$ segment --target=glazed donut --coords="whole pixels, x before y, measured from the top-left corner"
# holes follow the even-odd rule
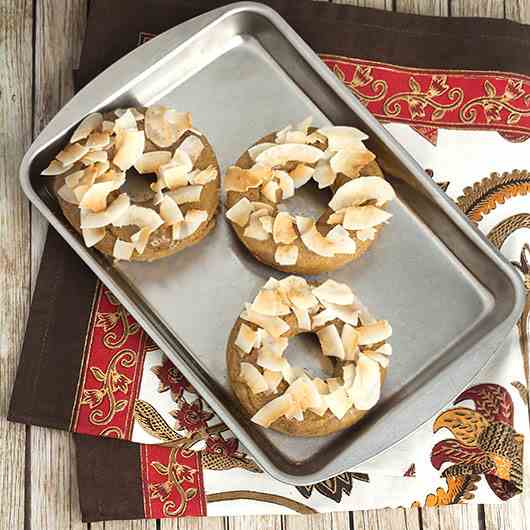
[[[392,187],[384,178],[373,154],[362,143],[368,137],[358,129],[340,126],[317,129],[309,127],[310,118],[295,127],[290,126],[261,138],[238,159],[235,165],[229,168],[223,181],[226,194],[226,215],[240,240],[259,261],[281,271],[302,274],[315,274],[332,271],[361,256],[371,245],[391,215],[381,207],[395,197]],[[319,189],[329,188],[333,193],[329,206],[317,220],[304,216],[289,214],[287,204],[282,202],[294,196],[296,189],[307,183],[311,178],[317,182]]]
[[[347,285],[330,280],[315,286],[298,276],[289,276],[281,280],[270,278],[258,293],[252,304],[247,304],[231,331],[227,346],[227,362],[229,378],[233,391],[244,409],[258,425],[291,435],[308,437],[328,435],[352,425],[358,421],[377,403],[392,351],[388,340],[392,332],[390,324],[384,320],[376,320],[361,303]],[[329,377],[325,380],[311,376],[304,368],[291,366],[283,354],[287,348],[289,339],[301,333],[315,333],[320,343],[323,356],[330,365]]]
[[[119,260],[152,261],[175,253],[203,239],[215,225],[215,216],[218,204],[219,168],[213,149],[203,134],[192,128],[191,115],[160,106],[119,109],[104,114],[94,113],[86,117],[78,126],[65,147],[41,174],[55,178],[53,187],[64,215],[73,227],[83,236],[85,244]]]

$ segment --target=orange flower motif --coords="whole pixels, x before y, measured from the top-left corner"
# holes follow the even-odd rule
[[[516,81],[512,79],[510,79],[507,84],[502,99],[508,101],[514,100],[519,98],[525,94],[525,90],[523,86],[523,80]]]
[[[213,413],[203,410],[203,405],[202,400],[199,398],[190,404],[182,402],[180,409],[170,412],[170,413],[176,420],[176,430],[185,430],[191,433],[207,430],[207,421],[213,417]]]
[[[128,392],[129,384],[131,384],[132,380],[123,374],[120,373],[116,370],[112,370],[110,375],[111,377],[111,384],[113,392],[120,391],[126,394]]]
[[[88,405],[92,409],[96,407],[101,404],[107,392],[103,389],[86,389],[83,393],[83,397],[81,401],[81,405]]]

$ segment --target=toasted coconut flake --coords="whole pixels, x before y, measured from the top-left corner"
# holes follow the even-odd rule
[[[375,351],[375,352],[380,353],[387,356],[391,356],[392,354],[392,349],[391,344],[387,343],[385,343],[377,348]]]
[[[81,160],[82,164],[89,165],[94,164],[97,162],[104,163],[108,161],[108,153],[102,150],[100,151],[92,151],[88,153]]]
[[[312,317],[312,329],[317,329],[323,326],[328,322],[334,320],[336,316],[334,311],[330,309],[324,309]]]
[[[313,116],[308,116],[303,120],[295,126],[295,129],[301,131],[305,134],[307,134],[308,130],[311,125],[313,120]]]
[[[355,241],[350,236],[346,229],[341,225],[337,225],[326,234],[326,238],[333,243],[334,247],[334,252],[337,254],[354,254],[357,247]]]
[[[285,144],[285,143],[270,148],[259,154],[256,159],[257,163],[270,167],[277,167],[285,165],[288,161],[298,162],[308,164],[313,164],[324,156],[321,150],[313,146],[302,144]]]
[[[307,135],[302,131],[288,131],[285,136],[285,143],[294,143],[303,144],[307,143]]]
[[[312,381],[315,386],[320,394],[323,395],[329,393],[329,388],[327,384],[321,378],[315,377]]]
[[[270,353],[260,350],[258,354],[257,360],[257,364],[263,368],[274,372],[278,372],[282,373],[289,365],[288,361],[285,358],[276,356]]]
[[[395,193],[391,185],[384,179],[380,177],[370,176],[365,177],[360,177],[349,181],[339,188],[328,205],[335,211],[352,206],[357,206],[371,200],[376,200],[376,206],[382,206],[387,202],[395,198]]]
[[[263,227],[260,221],[260,217],[268,215],[268,211],[266,209],[262,209],[252,213],[250,216],[248,225],[245,229],[243,234],[245,238],[246,237],[263,241],[269,239],[270,235]]]
[[[96,131],[91,133],[88,137],[86,143],[85,141],[85,146],[92,150],[98,150],[103,149],[110,145],[111,139],[110,141],[110,136],[108,132],[100,132]]]
[[[69,171],[73,166],[73,164],[63,165],[60,161],[56,160],[52,160],[46,169],[44,169],[41,173],[42,176],[54,176],[61,175]]]
[[[103,118],[101,113],[96,112],[85,117],[78,126],[75,130],[70,139],[70,144],[77,142],[86,138],[102,124]]]
[[[318,188],[321,189],[328,187],[333,184],[336,178],[336,172],[332,169],[329,160],[320,160],[316,165],[313,175],[313,179],[318,183]]]
[[[350,207],[346,209],[343,222],[343,227],[349,230],[360,230],[373,227],[387,222],[392,216],[390,213],[371,205],[364,206]]]
[[[270,335],[264,330],[262,330],[261,342],[261,350],[266,353],[269,353],[280,358],[288,347],[288,339],[284,337],[274,337]]]
[[[191,117],[191,113],[180,113],[162,106],[150,106],[145,113],[145,130],[147,138],[160,147],[168,147],[175,143],[185,131],[192,126]]]
[[[345,360],[354,361],[359,351],[358,344],[358,335],[354,327],[348,324],[344,324],[341,335],[341,338],[343,345],[345,353]]]
[[[286,139],[287,133],[293,129],[293,126],[290,124],[284,128],[280,130],[276,133],[275,140],[276,144],[282,144],[286,142]]]
[[[347,324],[356,325],[358,321],[358,311],[354,305],[340,305],[325,301],[324,300],[323,305],[334,314],[334,318],[339,320]]]
[[[255,330],[243,323],[240,326],[238,334],[234,343],[237,347],[241,349],[244,353],[248,354],[253,348],[256,341],[257,336],[257,332]]]
[[[316,386],[310,378],[304,375],[291,383],[285,393],[292,396],[294,401],[300,406],[301,410],[305,410],[313,408],[320,408],[322,405],[323,399]]]
[[[297,263],[299,251],[298,247],[295,245],[278,245],[275,251],[274,259],[277,264],[284,266],[289,266],[294,265]]]
[[[309,250],[323,257],[333,257],[335,253],[334,243],[325,238],[317,229],[314,220],[297,216],[295,221],[300,232],[302,241]]]
[[[294,181],[288,173],[284,171],[275,170],[273,173],[278,180],[279,185],[282,193],[282,199],[285,200],[294,196],[295,192],[295,186]]]
[[[330,214],[327,221],[327,224],[340,224],[343,222],[345,214],[345,209],[342,210],[331,214]]]
[[[353,402],[352,398],[348,395],[346,391],[343,387],[340,387],[335,390],[324,396],[323,397],[329,409],[336,418],[340,420],[344,417],[347,412],[352,408]]]
[[[126,109],[115,121],[115,125],[114,130],[117,131],[118,129],[123,131],[130,130],[137,130],[137,125],[136,120],[134,115],[130,109]]]
[[[315,170],[312,167],[299,163],[289,174],[292,179],[294,183],[294,188],[299,188],[306,184],[310,180],[313,175]]]
[[[69,166],[80,160],[89,152],[88,148],[77,143],[66,145],[66,147],[55,157],[65,166]]]
[[[243,197],[233,206],[226,212],[226,217],[231,221],[239,226],[244,227],[248,224],[252,208],[250,201],[245,197]]]
[[[274,203],[278,202],[278,192],[280,188],[279,184],[275,181],[270,180],[262,187],[261,192],[270,202]]]
[[[264,369],[263,376],[266,381],[268,385],[268,389],[269,393],[277,393],[277,389],[283,378],[282,372],[273,371]]]
[[[114,225],[118,227],[127,226],[137,226],[140,228],[149,228],[153,231],[163,224],[163,220],[157,212],[149,208],[141,207],[136,205],[132,205],[125,211],[126,212],[113,222]]]
[[[297,321],[298,328],[303,331],[311,331],[311,321],[308,310],[304,309],[294,306],[293,311],[296,317]]]
[[[90,228],[86,229],[82,229],[82,234],[86,247],[88,248],[92,247],[98,243],[104,238],[106,233],[105,228]]]
[[[374,239],[377,232],[375,228],[369,227],[371,228],[366,228],[358,231],[357,234],[358,239],[362,241],[372,240]]]
[[[124,171],[130,169],[142,157],[145,143],[144,131],[128,130],[123,133],[123,135],[120,146],[113,159],[114,164]]]
[[[95,229],[104,227],[111,224],[125,214],[130,205],[130,200],[127,194],[123,193],[118,196],[106,209],[97,213],[94,213],[89,210],[81,210],[80,217],[81,222],[79,226],[83,229]]]
[[[282,316],[290,313],[290,307],[282,303],[282,299],[280,295],[277,291],[268,289],[261,289],[258,293],[251,307],[252,310],[263,315],[272,316]]]
[[[382,320],[372,324],[361,326],[357,328],[359,345],[369,345],[384,341],[392,335],[392,329],[388,321]]]
[[[242,319],[258,325],[264,329],[273,337],[278,338],[290,329],[288,324],[282,319],[278,317],[265,316],[251,309],[250,305],[247,305],[245,310],[241,314]]]
[[[166,164],[161,165],[158,169],[158,181],[151,186],[156,191],[160,191],[164,188],[167,187],[174,190],[180,187],[187,186],[188,182],[189,174],[184,166],[178,165],[173,161],[171,161]]]
[[[251,204],[254,213],[255,212],[262,211],[262,210],[266,210],[266,212],[261,216],[267,215],[271,215],[274,211],[274,207],[269,204],[262,202],[255,201],[251,202]]]
[[[375,159],[375,155],[361,145],[361,148],[343,149],[339,151],[331,157],[330,162],[331,168],[335,174],[341,173],[351,178],[358,177],[360,169]]]
[[[192,186],[187,186],[181,187],[167,193],[178,205],[186,203],[190,203],[199,202],[203,186],[199,185]]]
[[[109,120],[104,120],[101,125],[101,131],[103,132],[112,133],[112,132],[114,129],[114,122]]]
[[[355,365],[353,364],[344,364],[342,370],[343,368],[343,373],[342,377],[344,382],[344,387],[347,388],[351,387],[353,383],[355,376]]]
[[[321,345],[322,351],[324,355],[336,357],[343,360],[345,356],[344,348],[340,336],[336,327],[333,323],[316,332]]]
[[[197,136],[193,135],[188,135],[179,146],[178,149],[186,153],[194,165],[199,158],[204,148],[204,144]]]
[[[205,170],[198,170],[194,171],[189,174],[189,182],[192,184],[199,184],[204,185],[215,180],[218,174],[217,169],[212,166],[208,166]]]
[[[208,212],[204,210],[192,209],[186,212],[185,219],[183,223],[181,223],[180,230],[180,235],[182,239],[190,236],[198,230],[202,224],[208,220]]]
[[[294,227],[294,220],[291,215],[285,212],[279,212],[276,216],[274,220],[273,227],[273,231],[272,231],[274,242],[278,244],[282,243],[287,245],[291,243],[296,239],[297,239],[298,235]]]
[[[85,174],[85,170],[80,170],[72,173],[71,173],[65,177],[65,183],[68,187],[72,189],[79,185]]]
[[[143,254],[148,243],[151,232],[151,228],[145,227],[131,235],[131,242],[133,243],[138,254]]]
[[[297,276],[288,276],[279,282],[282,290],[293,305],[302,309],[308,310],[314,307],[319,302],[311,292],[311,288],[304,278]]]
[[[389,358],[381,353],[369,350],[365,350],[361,353],[367,357],[372,360],[376,362],[383,368],[387,368],[389,365]]]
[[[163,199],[160,204],[160,216],[167,225],[173,225],[180,222],[184,221],[184,216],[178,205],[169,195],[165,195]]]
[[[283,394],[265,404],[250,420],[263,427],[268,427],[277,420],[286,414],[293,406],[294,402],[291,396],[287,394]]]
[[[57,193],[61,199],[62,199],[66,202],[77,205],[79,204],[79,200],[74,191],[65,184],[59,188],[57,192]]]
[[[374,360],[361,353],[357,361],[356,374],[354,381],[349,393],[353,400],[354,406],[359,410],[368,410],[376,404],[380,397],[381,383],[380,368],[378,363]]]
[[[292,367],[290,366],[283,371],[282,374],[284,379],[288,384],[292,384],[295,380],[299,378],[307,375],[304,369],[300,367]]]
[[[329,302],[340,305],[346,305],[353,304],[354,300],[354,296],[350,287],[345,284],[339,283],[331,279],[328,279],[320,285],[312,289],[312,292],[319,300]]]
[[[361,141],[368,139],[368,136],[363,132],[356,128],[345,126],[331,126],[327,127],[321,128],[316,131],[327,139],[328,147],[331,151],[338,151],[344,149],[355,149],[362,145]]]
[[[121,240],[122,239],[116,239],[113,249],[113,257],[117,260],[122,260],[129,261],[134,251],[135,246],[133,243]]]
[[[272,173],[270,169],[256,164],[252,169],[242,169],[236,166],[229,167],[226,175],[224,181],[226,191],[246,192],[248,189],[255,188],[259,186],[271,177]]]
[[[248,149],[248,153],[251,159],[255,162],[258,155],[270,148],[275,146],[277,144],[268,142],[264,142],[255,145],[252,147]]]
[[[294,403],[291,409],[285,414],[285,418],[289,420],[295,420],[301,423],[304,419],[304,413],[299,404],[295,402]]]
[[[268,386],[267,382],[257,368],[252,364],[243,361],[240,365],[240,376],[248,387],[249,387],[253,394],[258,394],[264,392],[268,390]]]
[[[178,148],[174,152],[172,160],[176,166],[182,167],[185,172],[190,172],[193,168],[193,162],[187,152]]]
[[[261,217],[260,216],[259,220],[263,228],[267,233],[272,234],[273,230],[273,224],[274,218],[269,215],[265,215]]]
[[[333,392],[339,388],[343,387],[342,386],[340,379],[341,378],[329,378],[324,381],[326,382],[328,389],[328,393],[332,393]]]
[[[134,165],[136,169],[140,174],[155,173],[158,171],[159,167],[163,165],[168,163],[171,159],[171,153],[168,151],[150,151],[152,152],[145,153],[138,159]]]
[[[136,121],[141,121],[144,119],[144,115],[135,108],[131,107],[127,109],[116,109],[113,113],[118,117],[120,117],[124,115],[127,111],[131,112],[134,117]]]
[[[106,181],[102,182],[97,182],[91,186],[87,186],[87,189],[82,193],[82,197],[80,200],[79,207],[94,212],[100,212],[106,209],[107,205],[107,197],[109,193],[119,188],[121,184],[116,181]],[[80,188],[85,188],[85,186],[80,186],[74,191],[76,191]]]

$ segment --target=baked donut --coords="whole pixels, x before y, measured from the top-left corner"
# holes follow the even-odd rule
[[[348,427],[360,420],[378,401],[392,350],[387,340],[392,332],[390,324],[384,320],[376,320],[366,309],[347,285],[338,283],[330,279],[319,285],[311,285],[303,277],[289,276],[281,280],[270,278],[258,293],[252,304],[247,304],[231,331],[227,346],[227,362],[229,378],[233,391],[244,409],[258,425],[291,435],[310,437],[327,435]],[[283,355],[288,345],[288,339],[302,333],[315,333],[319,340],[324,358],[329,361],[329,379],[314,378],[302,367],[292,367]]]
[[[235,165],[230,167],[225,175],[224,186],[226,193],[226,215],[240,240],[259,261],[281,271],[303,274],[315,274],[332,271],[361,256],[371,245],[391,215],[381,207],[395,197],[392,187],[384,178],[373,154],[362,143],[368,137],[356,128],[340,126],[317,129],[309,127],[309,118],[296,127],[289,126],[280,131],[261,138],[238,159]],[[333,192],[329,205],[317,220],[304,216],[289,214],[288,203],[281,202],[294,196],[297,190],[312,178],[317,182],[319,189],[328,188]]]
[[[83,236],[86,247],[94,247],[117,260],[152,261],[175,253],[203,239],[214,228],[219,192],[219,168],[213,149],[203,134],[192,128],[191,115],[160,106],[120,109],[105,114],[94,113],[86,117],[75,130],[68,144],[41,174],[55,177],[53,187],[64,215],[70,223]]]

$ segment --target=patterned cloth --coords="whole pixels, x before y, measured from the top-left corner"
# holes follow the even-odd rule
[[[87,436],[76,436],[81,506],[85,520],[264,513],[304,513],[400,506],[439,505],[466,502],[490,503],[504,501],[523,491],[523,445],[529,438],[527,374],[529,297],[521,320],[491,361],[453,403],[414,434],[365,465],[318,484],[299,488],[282,484],[262,473],[246,450],[107,289],[94,278],[55,234],[50,232],[10,411],[13,420],[65,429]],[[530,144],[530,62],[517,73],[471,68],[464,58],[460,68],[432,66],[450,61],[436,57],[430,62],[418,52],[418,67],[392,65],[389,45],[379,50],[382,62],[356,54],[354,43],[350,55],[328,53],[336,48],[319,44],[312,35],[302,34],[315,49],[324,50],[323,61],[410,152],[449,196],[520,272],[530,290],[530,200],[529,148]],[[372,11],[330,6],[334,24],[339,14],[348,14],[351,30],[377,17],[390,30],[403,30],[404,20]],[[162,0],[156,2],[159,16],[129,38],[140,44],[172,22],[160,20]],[[86,80],[106,65],[85,46],[84,57],[90,66],[79,74],[80,81]],[[120,8],[95,2],[87,33],[90,42],[104,10]],[[305,27],[281,2],[275,5],[301,33]],[[75,302],[59,294],[75,284],[78,295]],[[54,295],[54,311],[42,312],[42,303]],[[418,17],[406,17],[410,27],[416,27]],[[319,5],[310,16],[327,12]],[[49,388],[50,377],[56,377],[57,387]],[[447,24],[426,19],[425,25]],[[98,36],[105,51],[105,34]],[[400,64],[414,64],[409,56]],[[521,46],[530,43],[530,32]],[[53,349],[61,343],[60,354]]]

